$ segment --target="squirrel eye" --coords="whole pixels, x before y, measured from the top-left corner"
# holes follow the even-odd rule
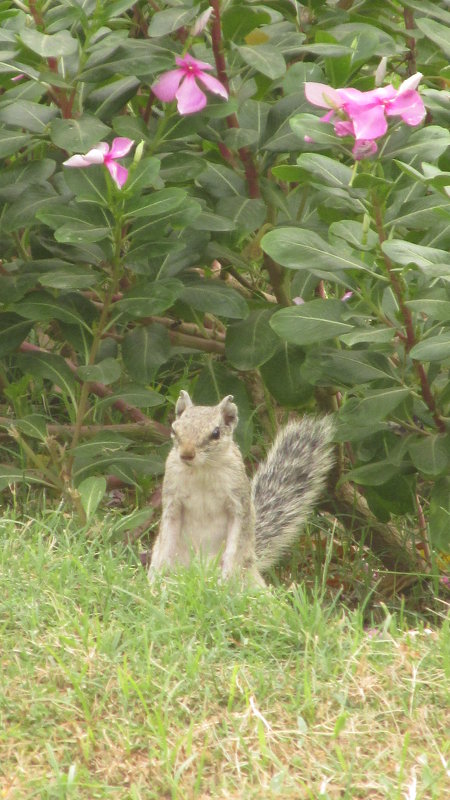
[[[212,431],[211,435],[211,439],[216,440],[218,440],[220,437],[220,429],[221,428],[217,427]]]

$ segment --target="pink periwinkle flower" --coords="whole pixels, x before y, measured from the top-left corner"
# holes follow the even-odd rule
[[[185,115],[200,111],[206,106],[207,100],[205,95],[198,85],[198,80],[210,91],[228,100],[228,92],[218,79],[206,73],[214,68],[209,64],[198,60],[187,54],[182,58],[177,56],[175,60],[178,68],[162,74],[151,88],[156,97],[164,102],[170,102],[176,99],[179,113]]]
[[[79,168],[86,167],[96,164],[104,164],[107,168],[111,176],[119,189],[123,188],[128,176],[128,170],[120,164],[116,163],[115,159],[126,156],[135,142],[133,140],[123,137],[118,137],[113,140],[111,147],[105,142],[101,142],[84,155],[76,154],[62,163],[66,166]]]
[[[305,82],[305,95],[311,104],[330,109],[320,120],[334,124],[335,133],[339,136],[351,135],[356,139],[353,151],[355,159],[359,160],[375,153],[378,149],[375,140],[386,134],[388,123],[386,117],[399,115],[405,123],[412,126],[418,125],[424,118],[426,113],[422,99],[416,90],[422,76],[421,72],[417,73],[402,83],[397,91],[391,84],[365,92],[352,88],[335,89],[324,84],[312,82]]]

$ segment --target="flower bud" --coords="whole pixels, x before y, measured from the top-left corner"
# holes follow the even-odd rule
[[[383,82],[386,75],[387,61],[387,57],[382,57],[380,62],[375,72],[375,84],[377,87],[381,86]]]
[[[141,140],[136,147],[134,156],[133,161],[134,164],[138,164],[142,157],[145,143],[144,140]]]

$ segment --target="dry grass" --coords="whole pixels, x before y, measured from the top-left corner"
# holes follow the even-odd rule
[[[443,800],[448,779],[448,676],[449,625],[430,629],[416,619],[388,615],[380,625],[368,629],[359,611],[348,611],[329,603],[319,591],[308,596],[299,588],[251,594],[236,593],[195,569],[151,591],[133,553],[113,546],[108,535],[95,542],[80,534],[65,535],[60,521],[54,518],[26,529],[3,522],[2,559],[3,588],[0,603],[2,682],[0,690],[0,797],[9,800],[41,800],[115,798],[120,800],[281,798],[377,800]]]

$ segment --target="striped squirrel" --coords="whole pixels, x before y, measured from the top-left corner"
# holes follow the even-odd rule
[[[150,580],[159,572],[180,565],[188,565],[193,554],[210,560],[220,556],[221,571],[224,578],[243,571],[251,584],[265,586],[262,574],[279,561],[299,537],[299,529],[308,517],[324,486],[327,474],[333,462],[331,442],[334,427],[329,417],[315,418],[305,417],[299,422],[289,423],[279,433],[264,463],[260,465],[251,483],[247,477],[241,452],[232,437],[238,420],[238,411],[231,394],[215,406],[194,406],[187,392],[181,391],[175,410],[176,418],[172,427],[173,447],[167,458],[162,491],[162,515],[159,533],[154,546],[149,573]]]

